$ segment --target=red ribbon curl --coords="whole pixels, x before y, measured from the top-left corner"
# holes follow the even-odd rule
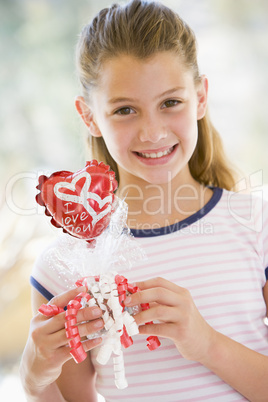
[[[82,292],[75,297],[75,299],[70,301],[67,306],[67,310],[65,316],[66,320],[65,325],[66,332],[66,336],[69,340],[68,344],[71,349],[70,353],[76,362],[76,363],[80,363],[87,357],[87,353],[84,351],[79,332],[77,324],[77,314],[78,310],[82,307],[81,300],[85,299],[87,303],[91,297],[89,294],[90,293]],[[81,285],[80,281],[77,281],[78,286],[82,286]]]
[[[64,309],[55,305],[42,304],[38,310],[40,313],[47,317],[51,317],[57,315],[62,312],[64,312]]]
[[[150,351],[157,349],[161,344],[157,336],[149,336],[147,339],[147,346]]]
[[[124,324],[123,327],[123,332],[120,338],[120,341],[123,347],[126,348],[127,348],[133,344],[133,340],[129,335],[126,330],[126,328]]]

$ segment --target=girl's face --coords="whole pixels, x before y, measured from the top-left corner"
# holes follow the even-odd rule
[[[145,61],[128,55],[119,56],[105,62],[100,73],[100,81],[98,87],[93,91],[91,108],[86,111],[82,98],[77,103],[77,108],[94,136],[102,136],[113,159],[117,162],[120,176],[120,185],[130,183],[163,184],[177,176],[182,178],[189,175],[188,162],[192,155],[196,145],[198,133],[196,121],[204,116],[206,107],[207,91],[207,81],[204,77],[196,88],[191,71],[186,70],[179,57],[171,52],[162,52]]]

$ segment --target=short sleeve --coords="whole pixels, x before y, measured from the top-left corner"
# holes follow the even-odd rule
[[[54,267],[57,263],[57,255],[55,252],[59,246],[60,241],[61,242],[60,238],[57,238],[46,247],[37,258],[34,264],[31,275],[30,280],[31,285],[42,294],[45,298],[49,300],[53,297],[70,289],[71,287],[75,287],[75,285],[71,286],[58,272]],[[51,261],[51,256],[53,252],[53,261]]]

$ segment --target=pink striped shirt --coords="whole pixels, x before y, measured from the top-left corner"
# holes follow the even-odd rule
[[[146,252],[148,259],[139,263],[129,271],[120,271],[132,282],[160,276],[189,290],[199,311],[212,327],[233,339],[260,353],[268,355],[268,329],[263,322],[266,312],[262,289],[266,281],[268,262],[268,204],[248,195],[241,195],[216,188],[211,199],[202,210],[183,221],[169,227],[152,230],[133,230],[133,234]],[[147,349],[145,337],[141,335],[134,337],[134,344],[129,348],[124,350],[126,376],[129,386],[123,390],[118,390],[114,384],[113,364],[112,359],[103,367],[96,362],[97,349],[90,353],[97,373],[96,386],[99,393],[108,401],[150,402],[197,401],[242,401],[246,399],[234,390],[213,373],[199,363],[183,359],[171,340],[162,338],[160,348],[151,352]],[[48,268],[41,255],[34,267],[31,280],[33,285],[48,298],[66,289],[66,284],[54,271]]]

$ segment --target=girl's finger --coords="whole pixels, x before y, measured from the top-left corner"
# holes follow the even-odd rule
[[[48,318],[44,316],[41,313],[33,319],[37,321],[41,321],[40,320],[44,321],[42,326],[42,330],[45,331],[45,335],[50,335],[56,333],[64,328],[65,322],[65,312],[63,312],[59,314],[52,317]]]
[[[178,308],[167,306],[162,305],[158,305],[156,306],[138,313],[134,316],[137,325],[141,325],[152,321],[158,321],[168,323],[176,322],[180,320],[180,314]]]
[[[165,279],[160,277],[156,277],[145,281],[137,282],[138,283],[134,284],[142,290],[145,290],[157,287],[161,287],[167,289],[176,293],[184,290],[185,289]]]
[[[48,302],[48,305],[52,305],[53,304],[59,307],[60,307],[64,308],[68,303],[69,301],[74,299],[78,294],[82,292],[86,292],[86,287],[84,286],[76,288],[75,288],[54,297]]]
[[[96,332],[96,328],[100,329],[103,325],[96,326],[96,320],[102,316],[102,310],[97,307],[87,307],[80,310],[78,310],[76,318],[77,325],[82,326],[78,324],[86,321],[86,325],[81,327],[82,334],[79,334],[82,336]],[[53,334],[58,334],[56,338],[57,342],[56,341],[57,346],[61,346],[65,344],[64,341],[66,340],[65,329],[65,325],[66,321],[65,312],[64,312],[52,317],[45,320],[42,330],[45,330],[45,335],[49,336]],[[92,326],[89,322],[93,321]],[[64,334],[63,336],[59,333]],[[97,320],[98,322],[101,320]]]
[[[67,344],[66,346],[62,346],[60,349],[59,347],[55,353],[55,360],[57,360],[61,365],[68,361],[68,360],[72,359],[72,355],[70,354],[71,350],[71,349]],[[87,352],[99,345],[102,341],[102,338],[99,337],[94,339],[88,340],[81,342],[83,346],[83,349]]]
[[[172,339],[175,337],[176,333],[176,328],[174,324],[168,324],[164,323],[166,324],[155,324],[141,325],[139,328],[139,334],[155,336],[163,337],[167,338]]]
[[[79,333],[80,337],[82,337],[96,333],[104,327],[104,323],[102,319],[98,319],[93,321],[88,322],[78,325]]]
[[[46,340],[48,348],[52,350],[55,350],[61,347],[66,346],[69,344],[70,339],[66,337],[66,332],[65,328],[63,328],[59,330],[46,336]],[[85,322],[82,324],[77,324],[79,335],[82,338],[88,335],[92,335],[100,330],[104,327],[104,323],[102,319],[92,320],[94,321]]]
[[[174,293],[173,291],[166,289],[162,287],[157,287],[145,290],[135,293],[127,297],[124,301],[125,306],[131,306],[149,303],[155,302],[166,305],[171,306],[176,306],[180,304],[184,301],[184,297],[189,293],[185,289],[181,288],[182,289],[181,293]]]
[[[99,307],[93,306],[95,307],[87,307],[80,310],[78,310],[76,318],[77,318],[77,323],[94,320],[101,317],[103,312],[102,311]]]
[[[69,339],[67,338],[65,329],[63,329],[51,334],[45,335],[46,341],[46,345],[47,349],[53,350],[57,350],[57,349],[68,345]]]

